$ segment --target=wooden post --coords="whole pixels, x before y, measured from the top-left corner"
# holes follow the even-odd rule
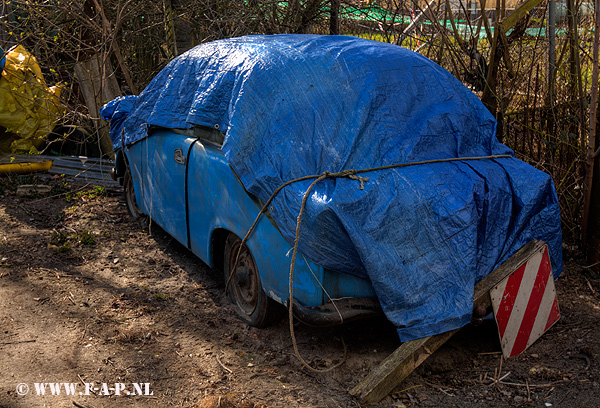
[[[388,357],[362,381],[350,391],[351,395],[359,398],[363,403],[377,403],[387,396],[392,390],[460,329],[456,329],[451,331],[420,339],[405,342]],[[487,311],[491,306],[489,291],[528,260],[530,256],[546,244],[540,241],[533,241],[523,247],[518,252],[474,286],[474,308],[484,307]]]
[[[113,158],[114,154],[110,137],[108,123],[100,118],[98,109],[105,103],[121,95],[121,91],[108,61],[102,61],[101,55],[97,54],[89,60],[77,63],[74,69],[76,75],[92,120],[98,135],[101,152],[111,158]],[[105,69],[101,69],[101,63],[105,63]]]

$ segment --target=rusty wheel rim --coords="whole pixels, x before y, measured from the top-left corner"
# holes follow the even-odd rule
[[[235,302],[243,313],[249,316],[257,309],[260,286],[257,267],[251,254],[248,248],[244,245],[239,256],[238,262],[234,265],[237,254],[241,244],[238,242],[232,247],[232,259],[230,259],[230,270],[234,275],[232,279],[232,286],[231,290]]]

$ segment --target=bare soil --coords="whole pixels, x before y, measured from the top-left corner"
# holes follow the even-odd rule
[[[383,317],[330,328],[312,328],[296,323],[296,333],[302,355],[316,367],[330,367],[344,358],[344,342],[348,350],[344,365],[327,374],[315,374],[303,369],[293,352],[287,319],[267,329],[252,329],[236,318],[225,294],[221,273],[207,267],[155,225],[145,232],[129,219],[120,193],[56,180],[43,180],[54,188],[48,197],[15,195],[16,185],[32,181],[14,178],[0,180],[0,407],[282,407],[366,407],[347,393],[400,344],[394,329]],[[600,278],[569,259],[557,286],[562,317],[554,327],[522,355],[503,361],[494,321],[487,321],[480,327],[465,327],[376,407],[500,407],[529,406],[600,407]],[[59,395],[36,395],[35,383],[77,383],[75,395],[66,395],[64,387]],[[102,389],[103,382],[110,388],[121,382],[132,392],[134,383],[149,384],[142,395],[113,395],[116,391]],[[97,390],[85,391],[84,383],[94,383]]]

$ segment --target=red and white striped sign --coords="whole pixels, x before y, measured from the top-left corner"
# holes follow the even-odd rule
[[[514,272],[490,291],[490,295],[495,316],[498,326],[503,354],[506,358],[514,356],[523,352],[554,324],[560,317],[555,288],[547,246],[545,244]]]

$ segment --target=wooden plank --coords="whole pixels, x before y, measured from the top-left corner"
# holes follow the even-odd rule
[[[411,341],[405,342],[389,356],[363,380],[351,390],[350,394],[358,398],[365,403],[377,403],[387,396],[392,390],[460,329],[456,329],[451,331]],[[488,309],[491,305],[489,292],[492,288],[520,266],[545,243],[540,241],[531,241],[491,273],[474,286],[474,308],[479,306]]]
[[[509,15],[501,21],[501,30],[504,34],[510,29],[522,18],[529,13],[532,9],[540,4],[543,0],[528,0],[524,2]]]
[[[442,334],[405,342],[389,356],[361,382],[349,392],[351,395],[360,398],[361,402],[368,403],[378,403],[384,398],[403,380],[419,366],[442,345],[454,335],[460,329],[456,329]]]
[[[518,251],[510,258],[490,274],[484,278],[477,284],[475,285],[474,294],[474,307],[481,306],[485,307],[487,310],[491,305],[491,300],[489,296],[489,292],[493,287],[518,268],[531,256],[539,249],[545,245],[545,242],[534,240],[527,244]]]

